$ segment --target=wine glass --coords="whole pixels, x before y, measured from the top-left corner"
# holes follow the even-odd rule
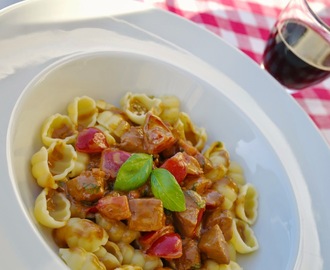
[[[271,32],[264,51],[262,63],[262,67],[266,70],[278,81],[284,86],[289,89],[300,90],[318,83],[322,81],[330,76],[330,0],[291,0],[281,13]]]

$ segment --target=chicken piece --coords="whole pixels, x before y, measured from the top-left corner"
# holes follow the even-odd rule
[[[130,229],[138,231],[153,231],[160,230],[165,224],[165,218],[162,201],[158,199],[154,198],[138,198],[129,200],[129,207],[131,212],[131,216],[128,220],[128,225]]]
[[[96,207],[100,214],[107,218],[117,220],[121,220],[128,219],[131,215],[131,213],[129,207],[127,196],[123,195],[121,196],[117,196],[107,195],[99,200],[96,206]]]
[[[214,260],[215,261],[220,264],[229,264],[230,260],[229,247],[218,224],[216,224],[208,230],[203,233],[198,244],[199,249],[209,258]]]
[[[66,184],[69,195],[77,201],[85,201],[92,202],[97,200],[103,197],[105,191],[104,188],[104,181],[105,173],[98,169],[92,169],[92,171],[84,171],[78,176],[70,180]]]
[[[131,125],[130,129],[121,136],[121,141],[119,145],[119,148],[126,151],[131,152],[145,153],[144,144],[144,138],[143,131],[142,127],[132,126]]]
[[[229,210],[222,209],[221,207],[218,207],[209,214],[206,219],[204,226],[207,229],[212,227],[217,224],[218,224],[224,236],[226,241],[229,241],[232,237],[233,233],[233,229],[232,225],[233,223],[233,219],[231,214]]]
[[[190,189],[195,191],[199,194],[202,194],[213,185],[212,181],[206,178],[202,175],[200,176],[189,176],[185,178],[184,182],[184,186],[186,189]]]
[[[144,146],[147,153],[152,154],[157,154],[171,147],[175,144],[176,140],[171,131],[170,127],[165,124],[158,116],[151,114],[153,113],[147,112],[145,121],[143,125],[144,139]]]
[[[201,222],[202,216],[205,209],[205,201],[195,191],[189,190],[184,192],[186,208],[186,210],[182,212],[174,212],[174,221],[175,225],[180,233],[182,235],[186,237],[193,238],[197,235],[199,226]]]
[[[174,260],[176,267],[176,269],[181,270],[192,269],[196,269],[200,268],[201,264],[201,259],[197,241],[190,238],[184,238],[182,242],[182,256],[179,258]]]
[[[223,201],[224,201],[224,197],[222,194],[215,190],[209,189],[202,194],[202,198],[205,200],[206,204],[206,209],[214,209],[222,205]]]

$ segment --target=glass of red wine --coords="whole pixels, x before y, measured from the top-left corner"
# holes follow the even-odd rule
[[[322,81],[330,76],[330,0],[291,0],[281,13],[271,32],[263,55],[262,66],[266,70],[278,81],[284,86],[289,89],[296,90],[300,90],[316,84]]]

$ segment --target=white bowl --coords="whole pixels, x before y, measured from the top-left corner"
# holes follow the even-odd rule
[[[253,227],[260,246],[258,251],[250,255],[239,256],[238,261],[245,269],[293,269],[299,248],[300,226],[295,196],[287,173],[276,150],[265,133],[246,112],[224,94],[223,87],[227,91],[234,86],[224,79],[217,89],[206,82],[203,78],[169,62],[137,53],[120,51],[112,52],[108,51],[77,55],[64,59],[46,69],[31,82],[22,93],[12,114],[8,136],[8,146],[11,180],[17,188],[17,199],[22,202],[26,217],[35,229],[35,232],[45,244],[40,247],[52,247],[48,252],[57,254],[58,250],[53,241],[49,231],[44,229],[35,221],[32,210],[36,196],[40,190],[30,172],[30,158],[41,146],[40,132],[41,124],[47,116],[57,113],[66,113],[67,104],[75,97],[86,95],[96,99],[104,99],[110,103],[118,104],[119,100],[127,91],[151,94],[157,96],[165,94],[173,94],[180,98],[183,111],[186,111],[197,125],[205,127],[209,136],[209,141],[220,140],[224,142],[231,155],[231,159],[238,161],[244,168],[247,181],[255,185],[259,193],[259,214],[257,222]],[[60,260],[58,256],[53,256],[54,260]]]

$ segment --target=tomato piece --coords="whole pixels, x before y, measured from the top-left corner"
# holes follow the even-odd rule
[[[104,149],[108,148],[108,144],[105,137],[104,133],[100,130],[94,127],[89,127],[91,128],[86,128],[84,129],[78,134],[76,143],[75,147],[77,151],[81,152],[90,153],[99,153],[103,151]]]
[[[179,152],[172,157],[168,159],[162,164],[161,168],[163,168],[169,171],[175,178],[179,184],[183,182],[183,181],[187,175],[187,166],[183,153]]]
[[[171,259],[178,258],[182,256],[182,241],[180,235],[176,233],[168,233],[158,238],[147,251],[147,254],[167,259]]]
[[[169,127],[158,117],[149,112],[146,116],[145,122],[143,126],[144,138],[144,146],[146,150],[149,154],[156,154],[172,146],[176,141],[176,140]]]
[[[101,161],[100,166],[101,170],[105,172],[107,176],[109,176],[114,179],[116,177],[119,170],[122,165],[131,155],[131,154],[125,151],[117,149],[108,148],[103,151],[101,157]]]
[[[160,230],[149,232],[144,233],[138,240],[139,245],[140,245],[143,250],[148,250],[157,239],[162,236],[169,233],[174,233],[174,227],[170,225],[169,225],[161,228]]]

